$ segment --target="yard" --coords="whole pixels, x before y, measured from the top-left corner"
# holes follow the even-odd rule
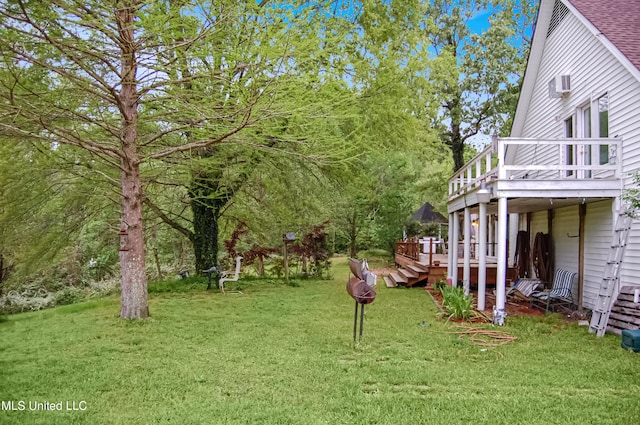
[[[454,333],[458,325],[437,318],[438,309],[423,289],[390,289],[379,283],[377,301],[367,306],[363,342],[353,344],[353,301],[345,292],[348,269],[344,259],[335,259],[333,281],[298,281],[298,287],[241,280],[244,295],[223,295],[216,291],[204,292],[204,286],[176,292],[176,284],[164,287],[168,292],[151,292],[150,301],[151,318],[140,322],[118,319],[119,300],[118,296],[39,312],[12,316],[0,323],[0,424],[158,424],[521,424],[636,424],[640,415],[640,355],[621,349],[619,336],[594,337],[585,328],[564,321],[559,316],[507,318],[507,326],[498,329],[518,338],[501,347],[484,347]],[[63,410],[30,410],[34,402],[56,406],[61,401]]]

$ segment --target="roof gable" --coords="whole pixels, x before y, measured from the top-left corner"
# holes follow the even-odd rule
[[[636,68],[640,70],[640,2],[637,0],[569,0],[569,2],[621,52]]]
[[[553,23],[554,6],[557,1],[566,5],[570,12],[578,18],[627,69],[640,82],[640,0],[541,0],[536,22],[527,65],[510,136],[515,137],[521,136],[538,73],[543,56],[544,48],[550,27]]]

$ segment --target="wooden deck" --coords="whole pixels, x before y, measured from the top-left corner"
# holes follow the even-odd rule
[[[416,285],[432,284],[436,282],[447,278],[448,256],[443,254],[432,254],[431,256],[421,255],[419,261],[400,254],[395,254],[395,260],[398,270],[385,278],[386,285],[391,287],[400,286],[405,286],[410,287]],[[488,262],[486,266],[486,284],[489,286],[495,286],[497,278],[497,263]],[[479,266],[476,260],[471,260],[470,286],[478,285],[478,270]],[[507,286],[509,286],[509,280],[515,282],[517,274],[515,268],[507,268]],[[461,280],[464,272],[464,267],[461,260],[458,266],[458,279]]]

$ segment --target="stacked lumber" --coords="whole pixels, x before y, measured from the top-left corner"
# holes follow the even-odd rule
[[[621,335],[622,330],[629,330],[640,329],[640,303],[634,303],[635,290],[640,289],[640,286],[623,286],[611,310],[608,323],[607,331],[620,335]]]

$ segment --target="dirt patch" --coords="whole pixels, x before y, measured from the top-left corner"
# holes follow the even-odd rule
[[[391,272],[394,272],[398,270],[394,267],[389,267],[385,268],[379,268],[371,269],[372,272],[377,276],[381,278],[385,276],[389,276]]]
[[[545,314],[545,312],[539,309],[531,307],[528,301],[524,300],[514,299],[509,298],[506,303],[505,308],[508,317],[527,316],[541,316]],[[492,294],[493,289],[488,289],[485,298],[485,310],[476,310],[476,311],[487,318],[491,318],[493,315],[493,308],[496,303],[495,295]],[[435,290],[431,285],[426,285],[423,290],[427,290],[438,306],[442,309],[442,296],[439,290]],[[477,291],[471,291],[471,295],[473,296],[474,304],[477,308],[477,302],[478,296]]]

